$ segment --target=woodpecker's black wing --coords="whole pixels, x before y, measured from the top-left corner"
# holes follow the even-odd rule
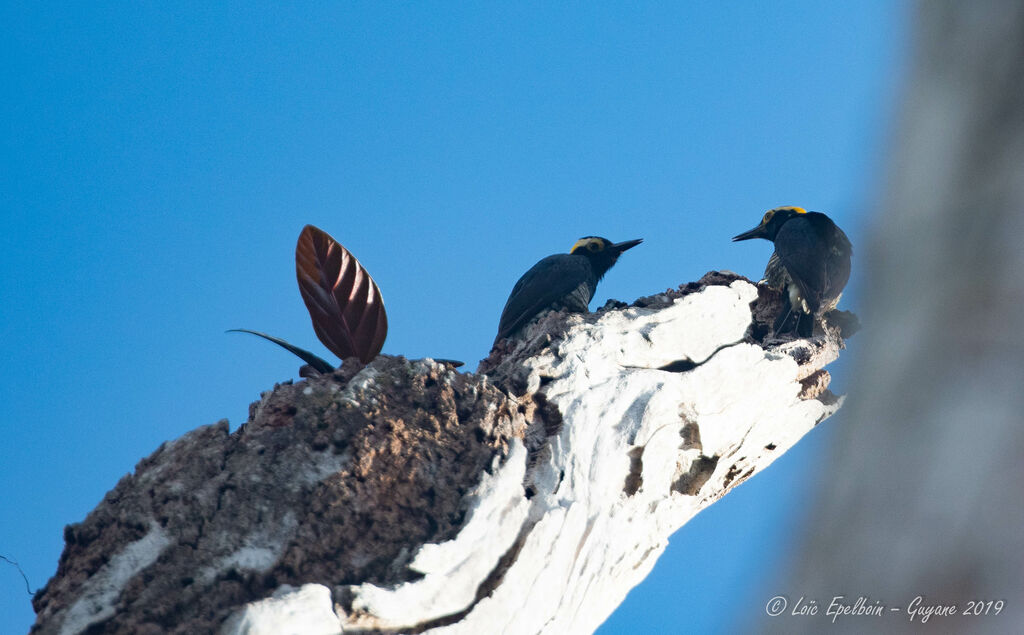
[[[574,295],[569,303],[571,308],[580,310],[579,303],[584,311],[593,293],[593,285],[590,280],[593,276],[592,267],[584,256],[565,254],[556,254],[540,260],[520,278],[514,287],[507,301],[500,318],[498,332],[495,341],[509,336],[542,311],[565,300],[567,296]]]
[[[812,313],[817,313],[820,307],[837,296],[841,292],[849,277],[852,248],[844,233],[826,216],[815,211],[786,221],[779,230],[774,240],[775,252],[797,286]]]
[[[837,225],[831,224],[831,238],[829,242],[829,251],[826,261],[826,267],[828,274],[828,287],[826,291],[826,297],[831,301],[840,295],[849,279],[851,272],[852,245],[844,232]]]
[[[827,286],[827,270],[825,266],[825,259],[827,255],[827,246],[810,220],[805,217],[796,217],[784,223],[774,239],[775,252],[797,286],[812,313],[817,311],[822,302]]]

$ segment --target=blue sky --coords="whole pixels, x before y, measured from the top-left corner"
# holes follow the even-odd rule
[[[237,326],[265,330],[331,358],[316,340],[294,279],[294,243],[304,223],[316,224],[347,245],[382,288],[391,324],[384,353],[463,359],[471,370],[488,351],[502,306],[515,280],[540,257],[567,250],[582,235],[646,239],[623,257],[599,287],[592,309],[611,297],[627,301],[696,279],[710,269],[729,269],[757,278],[771,250],[768,242],[730,244],[729,237],[754,225],[766,208],[790,203],[829,213],[858,244],[883,184],[886,144],[905,63],[909,11],[901,2],[805,3],[611,3],[419,4],[124,3],[101,6],[0,3],[3,98],[0,102],[0,334],[5,360],[1,367],[0,554],[19,560],[35,589],[55,572],[65,524],[80,521],[134,464],[164,441],[227,416],[236,428],[262,390],[296,376],[298,361],[270,344],[223,331]],[[844,425],[841,414],[810,434],[798,447],[678,532],[654,571],[602,628],[601,633],[726,631],[760,611],[800,529],[831,426]],[[34,618],[20,575],[0,562],[0,632],[24,632]],[[835,389],[842,391],[857,339],[837,368]],[[842,305],[857,309],[856,279]]]

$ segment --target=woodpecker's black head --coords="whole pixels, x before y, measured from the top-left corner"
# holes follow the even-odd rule
[[[733,242],[757,238],[763,238],[774,242],[776,235],[783,224],[792,218],[799,215],[807,214],[806,210],[799,207],[786,206],[768,210],[765,214],[760,224],[756,227],[746,232],[740,234],[732,238]]]
[[[570,255],[580,255],[588,258],[598,280],[614,265],[621,253],[641,243],[643,239],[636,239],[617,243],[613,243],[602,237],[587,236],[582,238],[576,242],[570,251]]]

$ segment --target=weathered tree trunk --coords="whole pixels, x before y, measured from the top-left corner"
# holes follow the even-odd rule
[[[846,425],[841,428],[798,572],[780,591],[791,603],[803,596],[821,604],[820,616],[764,618],[763,628],[775,632],[888,632],[920,629],[929,632],[1024,633],[1024,319],[1024,39],[1024,4],[1016,1],[922,2],[918,12],[917,47],[891,169],[891,181],[866,257],[859,261],[867,265],[865,340]],[[835,595],[852,604],[862,595],[885,606],[885,616],[840,617],[834,625],[823,613]],[[910,611],[934,605],[956,605],[956,617],[933,616],[922,626],[922,614]],[[994,612],[998,600],[1005,602],[999,615]],[[962,616],[969,609],[983,614]]]
[[[69,526],[58,572],[36,599],[37,633],[297,633],[378,632],[487,633],[589,632],[596,628],[650,570],[674,530],[792,446],[806,432],[841,406],[822,367],[836,357],[843,343],[836,325],[815,341],[764,341],[780,298],[731,274],[709,274],[700,283],[588,315],[549,314],[527,330],[525,338],[491,354],[477,374],[460,374],[446,364],[382,356],[365,366],[350,360],[335,373],[277,387],[251,408],[250,421],[231,434],[225,422],[195,430],[143,460],[81,524]]]

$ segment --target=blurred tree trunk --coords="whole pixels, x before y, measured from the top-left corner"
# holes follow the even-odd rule
[[[866,269],[864,350],[858,351],[859,370],[817,507],[812,511],[797,569],[779,592],[786,595],[790,606],[780,618],[762,617],[761,629],[773,632],[901,632],[906,631],[1024,633],[1024,345],[1021,312],[1024,307],[1024,2],[921,2],[916,15],[915,51],[888,173],[891,179],[868,246],[859,250],[857,262]],[[908,605],[920,594],[924,605],[955,604],[961,613],[971,601],[1006,600],[1000,616],[953,617],[909,620]],[[834,595],[851,604],[860,596],[900,610],[881,617],[840,617],[834,625],[823,614]],[[794,601],[816,598],[821,610],[815,618],[791,616]]]

